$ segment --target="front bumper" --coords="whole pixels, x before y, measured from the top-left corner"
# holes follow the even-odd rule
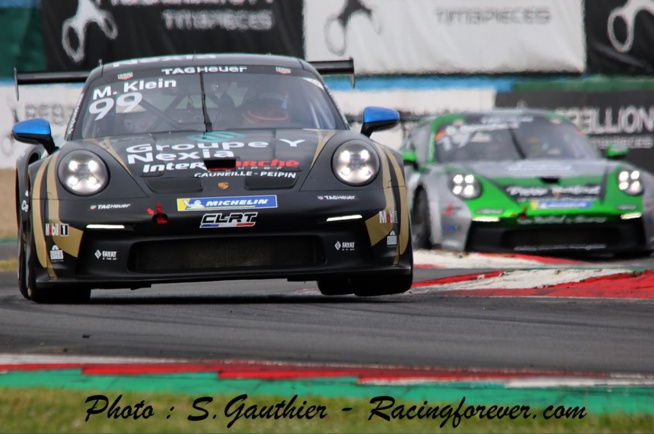
[[[611,253],[644,252],[648,250],[642,218],[629,220],[610,222],[598,224],[552,225],[538,225],[520,226],[503,223],[472,222],[467,237],[466,249],[471,251],[511,253]]]
[[[401,221],[379,223],[378,213],[387,207],[384,194],[360,195],[352,202],[324,201],[315,193],[293,193],[292,199],[279,196],[279,208],[256,210],[256,224],[250,227],[200,228],[204,215],[220,211],[178,212],[173,197],[161,201],[160,208],[167,216],[167,224],[157,224],[147,210],[157,209],[152,200],[141,199],[130,202],[129,211],[115,210],[99,212],[84,204],[59,201],[57,220],[82,231],[76,254],[60,254],[55,261],[51,255],[54,244],[63,239],[46,235],[42,242],[43,256],[49,258],[47,266],[36,270],[37,286],[46,288],[55,286],[105,288],[143,287],[159,283],[278,278],[299,281],[355,276],[359,278],[410,275],[413,262],[410,244],[400,252]],[[373,244],[371,231],[391,229],[394,234],[385,237]],[[88,224],[124,225],[125,229],[87,229]],[[360,214],[360,219],[327,222],[327,217]],[[224,215],[243,211],[223,211]],[[50,200],[47,208],[54,209]],[[403,233],[404,237],[410,238],[410,233]],[[43,210],[47,201],[42,201]]]

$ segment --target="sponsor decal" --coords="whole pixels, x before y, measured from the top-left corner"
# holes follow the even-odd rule
[[[496,214],[501,214],[505,211],[502,209],[478,209],[477,208],[476,213],[481,215]]]
[[[170,68],[162,68],[161,70],[164,75],[195,74],[200,73],[242,73],[248,70],[246,66],[240,66],[216,65],[214,66],[193,66]]]
[[[394,231],[391,231],[389,235],[387,237],[387,247],[396,247],[397,245],[397,236]]]
[[[261,195],[259,196],[244,196],[222,197],[179,198],[177,200],[177,207],[178,211],[205,211],[216,210],[239,209],[254,209],[277,208],[277,195]]]
[[[178,170],[190,170],[197,169],[206,171],[207,169],[204,163],[204,159],[221,158],[236,158],[232,149],[248,147],[253,148],[266,148],[270,146],[270,142],[260,141],[245,142],[239,141],[225,141],[221,142],[181,143],[170,145],[164,145],[140,144],[131,146],[126,149],[127,165],[134,165],[143,163],[143,172],[148,173]],[[285,160],[275,158],[268,160],[236,160],[236,169],[271,169],[286,168],[297,169],[300,165],[299,161],[293,159]],[[277,139],[295,149],[299,144],[306,141],[302,139],[294,141],[285,139]]]
[[[229,187],[229,183],[227,182],[219,182],[217,185],[219,189],[224,190],[228,189]]]
[[[629,204],[625,205],[618,205],[617,204],[616,209],[621,210],[633,210],[637,209],[637,207],[636,205],[632,205]]]
[[[29,205],[27,201],[25,200],[23,200],[21,204],[21,210],[25,212],[28,212],[29,208]]]
[[[587,209],[592,207],[592,201],[588,200],[579,200],[570,199],[566,200],[551,200],[531,201],[531,209],[549,209],[547,210],[556,209]]]
[[[207,214],[203,215],[200,228],[223,228],[246,227],[251,227],[256,224],[255,220],[258,214],[257,212],[239,212],[230,214],[217,213]]]
[[[248,171],[240,170],[226,170],[206,172],[195,173],[194,177],[202,178],[209,177],[248,177],[252,176],[267,177],[276,177],[293,179],[297,178],[297,172],[292,172],[282,171],[280,166],[273,171],[269,170],[259,170],[255,171],[247,170]],[[270,169],[269,167],[264,169]]]
[[[89,209],[92,210],[121,210],[130,208],[131,204],[127,204],[123,203],[124,204],[94,204],[90,205]]]
[[[50,259],[52,263],[54,263],[63,262],[64,258],[64,253],[57,245],[53,245],[50,252]]]
[[[357,200],[357,197],[354,195],[321,195],[316,197],[320,200],[334,201],[338,201],[343,200],[346,201]]]
[[[131,72],[125,72],[127,73],[122,73],[117,75],[117,79],[122,81],[123,80],[128,80],[132,78],[133,77],[133,73]]]
[[[45,236],[58,236],[67,237],[69,234],[69,225],[64,223],[45,223]]]
[[[597,185],[582,185],[560,186],[531,186],[527,187],[521,186],[509,186],[505,188],[506,193],[513,198],[521,199],[522,198],[543,197],[547,196],[556,197],[596,197],[600,194],[601,186],[596,184]]]
[[[391,224],[398,223],[398,215],[396,210],[381,210],[383,211],[379,211],[379,223]]]
[[[448,223],[442,223],[441,228],[442,226],[442,231],[445,232],[449,233],[456,232],[460,229],[460,226],[456,224]]]
[[[231,149],[246,148],[268,148],[271,143],[264,141],[253,141],[249,142],[239,141],[225,141],[221,142],[181,143],[171,145],[165,144],[138,144],[126,148],[127,162],[130,165],[141,163],[151,163],[160,162],[164,163],[183,161],[190,163],[212,158],[236,158]],[[295,160],[286,160],[273,159],[269,160],[258,160],[236,161],[237,167],[296,167],[300,164]],[[304,139],[297,140],[277,139],[292,148],[297,148],[298,144],[305,142]]]
[[[348,251],[355,251],[355,242],[349,242],[345,241],[341,242],[342,241],[337,241],[334,246],[337,251],[347,252]]]
[[[608,247],[606,244],[598,244],[567,244],[535,246],[526,245],[524,246],[517,246],[513,249],[516,251],[530,252],[539,251],[566,250],[581,250],[585,251],[605,249]]]
[[[276,66],[275,71],[282,74],[289,74],[292,72],[290,68],[282,67],[277,67]]]
[[[536,216],[531,219],[524,218],[522,219],[517,219],[517,223],[521,225],[544,224],[601,224],[607,222],[607,217],[601,216],[585,216],[580,215],[576,216]]]
[[[117,251],[106,251],[102,250],[102,251],[98,249],[94,254],[94,255],[98,260],[107,261],[116,261],[117,259]]]
[[[187,136],[188,139],[198,142],[202,143],[209,142],[217,142],[233,140],[237,138],[245,137],[243,134],[235,132],[227,131],[214,131],[195,135]]]
[[[554,173],[556,174],[566,172],[573,172],[573,169],[571,165],[562,163],[554,163],[545,161],[541,162],[533,161],[520,161],[510,165],[507,171],[514,172],[533,174],[537,172]]]

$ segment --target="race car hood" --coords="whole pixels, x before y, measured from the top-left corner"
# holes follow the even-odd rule
[[[249,190],[277,188],[291,188],[308,173],[315,159],[326,143],[337,132],[306,130],[250,130],[252,131],[173,134],[149,134],[108,138],[98,141],[97,145],[112,155],[133,177],[140,184],[157,193],[167,193],[200,191],[204,182],[213,184],[224,179],[235,187],[240,186]]]
[[[532,179],[545,178],[549,179],[556,178],[563,179],[567,178],[594,177],[599,181],[607,172],[615,169],[616,164],[602,160],[522,160],[513,162],[471,162],[461,166],[466,169],[479,175],[503,184],[509,182],[513,179]]]
[[[515,202],[538,199],[579,199],[600,200],[604,195],[607,179],[607,175],[618,167],[618,163],[601,160],[547,160],[529,161],[524,160],[513,162],[502,163],[494,162],[477,162],[464,164],[461,168],[478,175],[493,184]]]

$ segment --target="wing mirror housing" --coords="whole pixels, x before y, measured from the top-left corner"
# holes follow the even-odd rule
[[[606,158],[613,160],[620,160],[626,158],[629,149],[624,146],[612,144],[607,146],[606,153]]]
[[[14,125],[12,129],[12,137],[16,140],[24,143],[43,146],[48,154],[54,153],[57,149],[53,139],[50,124],[46,119],[40,118],[36,118],[19,122]]]
[[[363,122],[361,128],[361,133],[368,137],[374,132],[389,129],[395,126],[399,123],[399,113],[395,110],[387,108],[370,106],[365,108],[363,112]]]

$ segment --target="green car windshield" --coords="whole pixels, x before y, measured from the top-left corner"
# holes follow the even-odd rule
[[[525,117],[526,118],[496,119],[488,119],[480,118],[454,121],[440,126],[435,134],[436,160],[444,163],[474,161],[508,161],[526,159],[577,159],[588,160],[601,158],[597,149],[574,124],[557,119]]]

